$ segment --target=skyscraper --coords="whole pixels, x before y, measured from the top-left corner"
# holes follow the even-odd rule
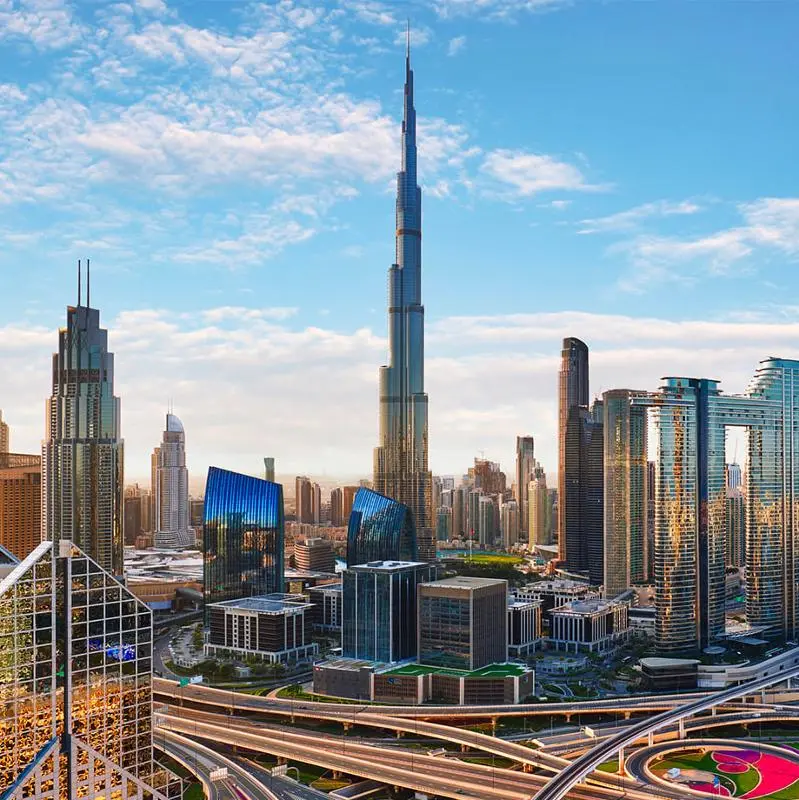
[[[605,419],[604,424],[604,588],[607,599],[615,597],[635,584],[643,583],[648,578],[647,501],[647,412],[645,407],[632,405],[631,398],[648,396],[646,392],[619,389],[607,391],[603,394]]]
[[[10,448],[10,441],[9,426],[3,419],[1,408],[0,410],[0,454],[9,452]]]
[[[41,457],[37,455],[14,454],[0,452],[0,544],[18,558],[23,559],[41,543],[41,513],[42,505],[41,482]]]
[[[275,461],[274,457],[264,457],[264,479],[270,482],[275,482]]]
[[[421,297],[421,191],[417,181],[416,120],[413,95],[413,75],[407,50],[404,95],[404,114],[401,137],[402,163],[397,178],[396,219],[396,261],[389,270],[388,291],[389,364],[380,369],[379,443],[374,454],[374,490],[407,505],[413,515],[418,539],[418,558],[423,561],[435,560],[435,544],[432,520],[431,474],[428,469],[428,399],[424,389],[424,310]]]
[[[115,575],[121,575],[123,567],[123,444],[120,433],[120,400],[114,394],[114,355],[108,351],[106,330],[100,327],[99,311],[90,307],[90,294],[87,286],[86,306],[82,304],[79,280],[78,305],[67,307],[67,326],[59,331],[59,346],[52,363],[52,395],[46,406],[46,436],[42,451],[43,537],[57,542],[61,538],[71,540],[104,569]]]
[[[155,480],[151,490],[155,501],[154,537],[153,542],[155,547],[166,548],[189,548],[195,545],[195,535],[190,526],[188,487],[188,472],[186,467],[185,434],[180,418],[168,412],[161,444],[156,450]]]
[[[577,338],[568,338],[563,341],[561,368],[559,375],[559,445],[558,514],[559,556],[571,571],[587,574],[592,584],[601,584],[604,578],[603,498],[604,469],[603,446],[603,403],[598,399],[589,409],[588,347]]]
[[[413,517],[407,506],[369,489],[360,488],[355,497],[348,523],[347,546],[347,563],[350,567],[374,561],[416,561],[417,545]]]
[[[314,522],[313,495],[313,485],[307,477],[298,475],[295,479],[295,515],[298,522],[309,524]]]
[[[516,436],[516,464],[515,495],[519,512],[519,541],[528,541],[529,515],[528,496],[529,484],[532,479],[536,464],[534,456],[534,438],[530,436]]]
[[[334,527],[338,527],[344,525],[346,520],[343,515],[343,493],[341,488],[335,488],[331,491],[330,500],[330,522]]]
[[[549,532],[547,526],[547,515],[549,500],[549,494],[546,483],[546,478],[543,469],[539,469],[539,474],[528,483],[528,538],[527,543],[530,550],[534,549],[536,545],[547,545],[551,543]]]

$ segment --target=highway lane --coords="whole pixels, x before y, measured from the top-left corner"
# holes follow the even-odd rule
[[[154,741],[158,748],[179,763],[200,780],[207,800],[220,800],[219,785],[212,781],[209,774],[219,765],[217,760],[199,752],[189,741],[175,735],[161,735],[155,734]]]
[[[273,776],[263,767],[250,759],[238,758],[237,760],[257,778],[266,785],[282,800],[331,800],[326,792],[322,792],[296,781],[289,777]]]
[[[169,729],[188,735],[209,739],[259,752],[263,752],[381,781],[390,785],[404,786],[413,790],[453,798],[483,798],[487,800],[522,800],[549,781],[547,777],[471,764],[400,751],[335,741],[336,748],[321,746],[318,732],[259,729],[242,730],[237,720],[226,720],[226,724],[217,724],[165,714],[162,724]],[[583,800],[598,800],[619,798],[625,790],[613,789],[593,785],[575,790],[574,797]],[[645,793],[627,787],[625,796],[631,800],[648,800],[651,796],[650,789]]]
[[[708,698],[699,699],[632,725],[626,730],[600,743],[584,755],[572,762],[557,775],[550,780],[548,784],[535,795],[536,800],[562,800],[581,781],[593,773],[597,766],[613,757],[626,746],[670,723],[706,710],[730,700],[760,691],[774,684],[799,675],[799,667],[793,667],[779,674],[756,679],[726,690],[719,692]]]

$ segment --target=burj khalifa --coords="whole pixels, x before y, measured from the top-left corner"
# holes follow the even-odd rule
[[[421,298],[421,190],[417,183],[416,115],[413,99],[413,73],[410,66],[410,47],[406,52],[406,77],[404,91],[404,114],[401,139],[402,165],[397,177],[396,218],[396,256],[388,274],[388,306],[389,364],[380,369],[379,444],[374,453],[374,489],[409,507],[414,517],[419,561],[435,560],[435,542],[432,525],[431,475],[428,469],[428,398],[424,390],[424,309]]]

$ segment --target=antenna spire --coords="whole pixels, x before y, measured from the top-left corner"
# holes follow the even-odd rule
[[[87,307],[90,307],[90,261],[87,257],[87,301],[86,303]]]
[[[410,21],[407,17],[406,24],[406,59],[409,60],[410,58]]]
[[[81,303],[82,296],[81,285],[81,262],[78,258],[77,265],[77,277],[78,295],[78,299],[77,306],[80,307]]]

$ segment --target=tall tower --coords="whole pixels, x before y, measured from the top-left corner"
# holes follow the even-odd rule
[[[46,405],[46,435],[42,450],[43,538],[55,541],[62,539],[70,540],[104,569],[115,576],[123,575],[123,442],[120,435],[120,399],[114,395],[114,355],[108,351],[107,330],[100,328],[99,311],[90,307],[89,266],[87,261],[87,281],[86,304],[82,304],[79,263],[78,304],[67,308],[67,326],[59,330],[59,345],[52,362],[52,395]]]
[[[432,561],[435,557],[435,543],[432,519],[431,475],[428,469],[428,399],[424,389],[424,309],[421,298],[421,191],[417,181],[416,119],[413,98],[413,75],[408,47],[406,54],[406,77],[404,91],[404,115],[401,134],[402,166],[397,178],[396,219],[396,261],[389,269],[388,290],[389,365],[380,369],[379,444],[374,453],[374,490],[402,503],[411,509],[417,533],[419,561]]]
[[[188,487],[188,471],[186,467],[185,436],[183,425],[179,418],[168,412],[161,444],[153,453],[156,460],[152,490],[155,506],[154,531],[154,546],[166,548],[189,548],[194,546],[196,537],[190,526]]]
[[[519,541],[527,541],[529,526],[529,501],[528,497],[529,485],[533,479],[536,465],[534,454],[534,438],[530,436],[516,436],[516,468],[515,491],[520,518],[519,527]]]
[[[0,410],[0,453],[8,453],[10,449],[9,440],[9,427],[7,423],[3,421],[2,410]]]

